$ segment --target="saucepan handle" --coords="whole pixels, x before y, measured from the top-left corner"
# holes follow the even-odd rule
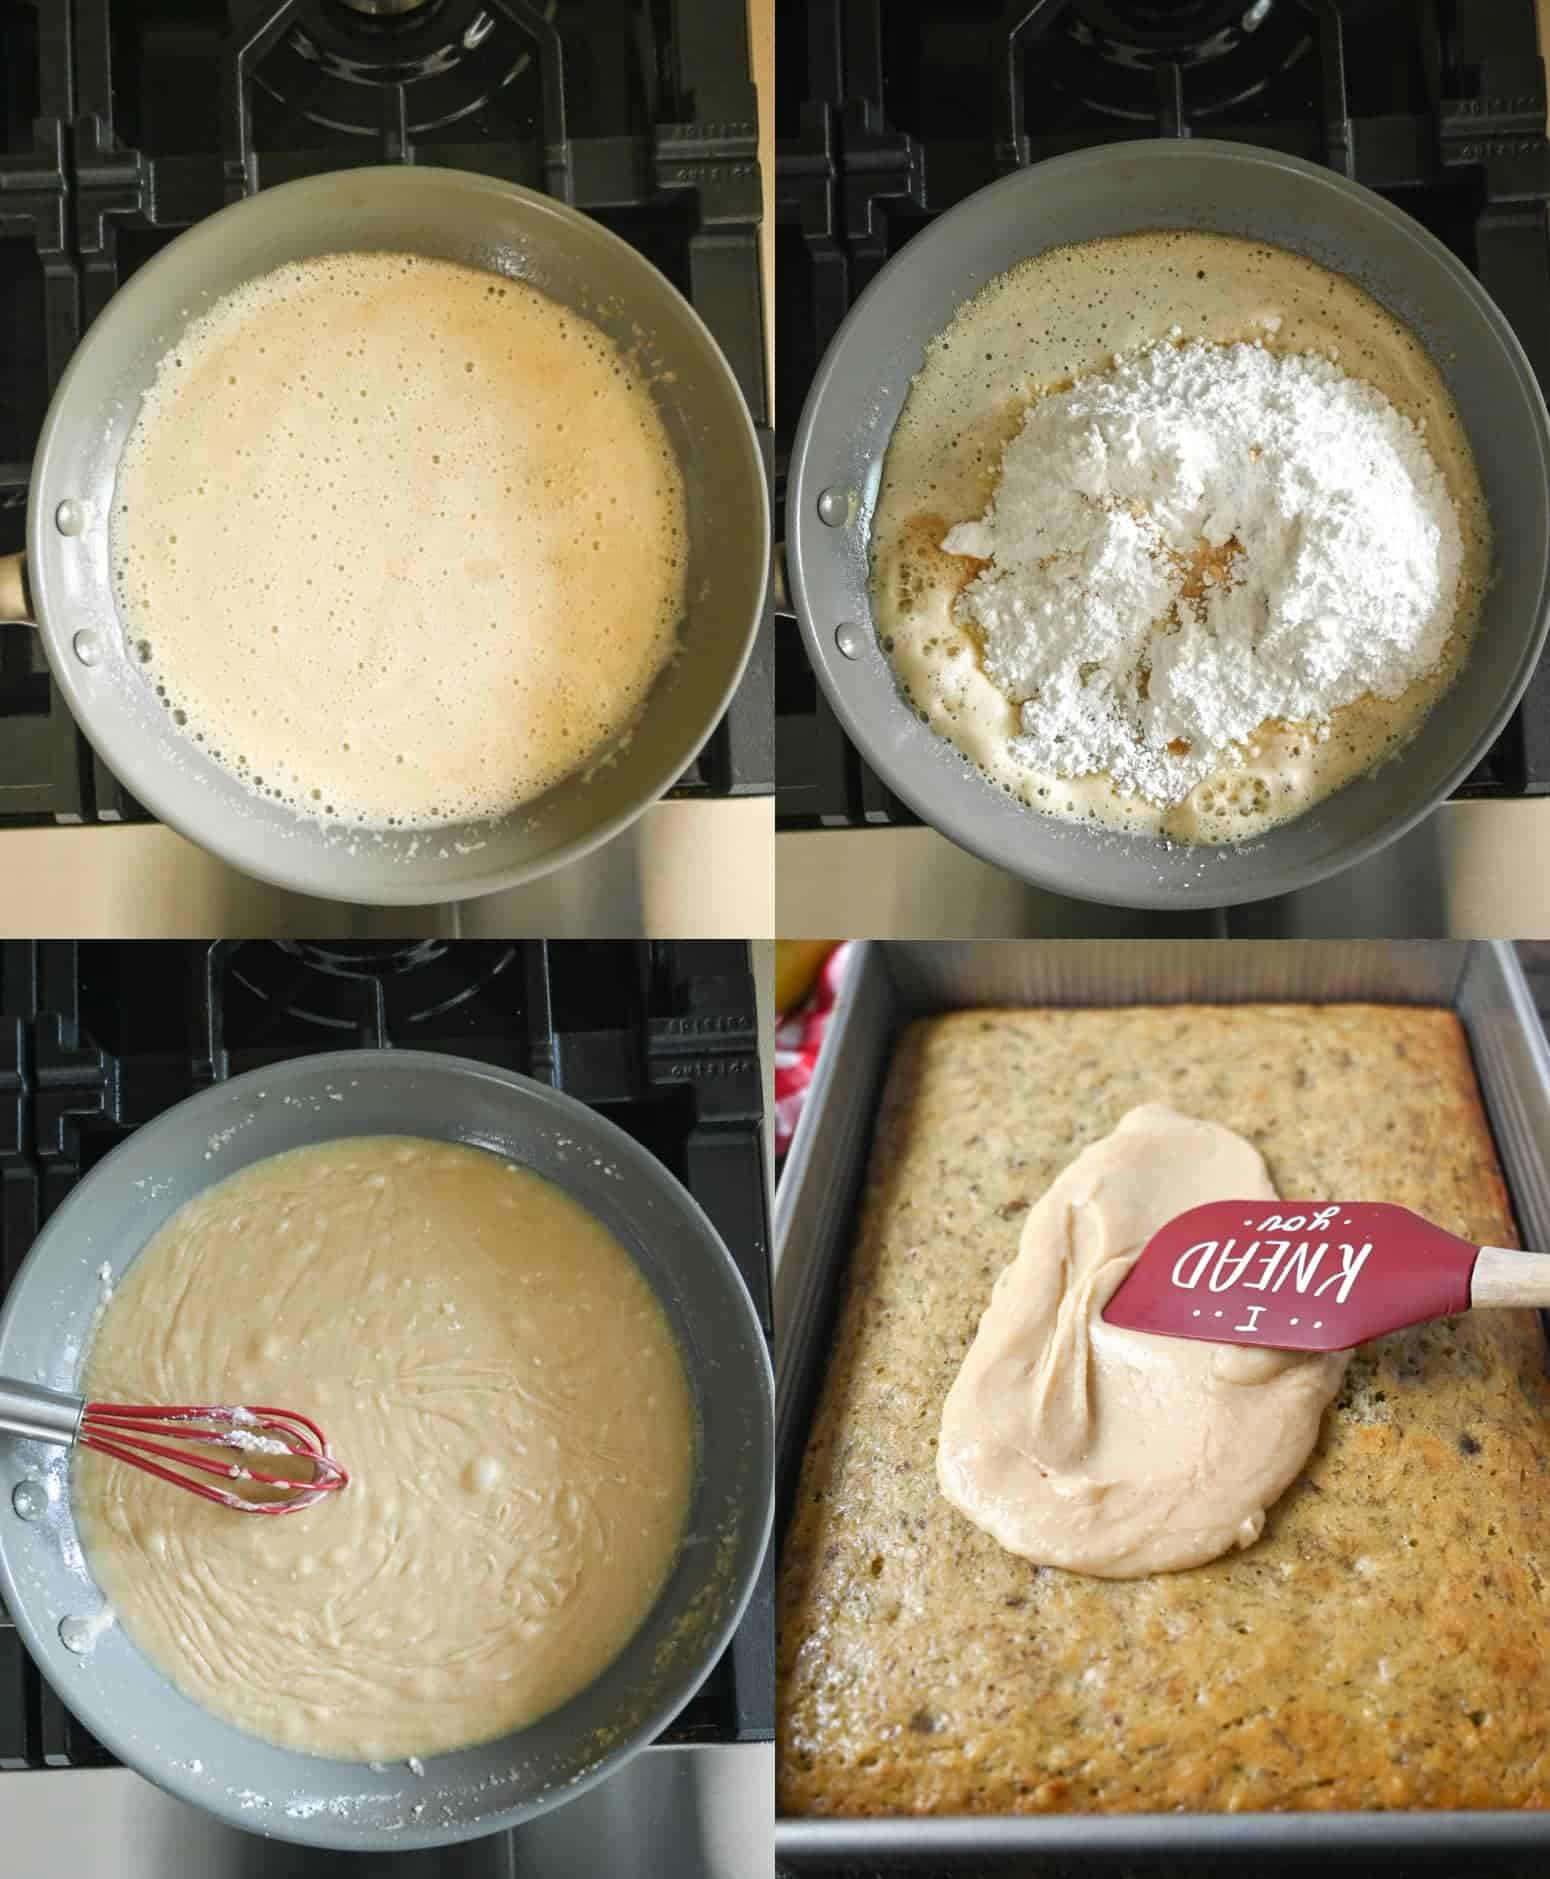
[[[774,545],[772,560],[772,582],[775,614],[795,619],[795,609],[790,593],[784,540],[779,540]]]
[[[36,1384],[0,1377],[0,1432],[67,1446],[75,1441],[82,1418],[84,1399],[79,1396],[53,1390]]]
[[[25,552],[0,557],[0,621],[16,622],[35,626],[27,585]]]

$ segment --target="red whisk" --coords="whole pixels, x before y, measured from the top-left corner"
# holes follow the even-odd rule
[[[0,1431],[58,1444],[87,1446],[242,1513],[283,1514],[301,1510],[348,1485],[348,1472],[333,1458],[322,1430],[308,1416],[271,1406],[180,1405],[176,1406],[106,1404],[12,1380],[0,1380]],[[190,1468],[213,1478],[282,1491],[276,1498],[255,1498],[189,1475]],[[274,1462],[282,1459],[303,1461],[308,1471],[302,1476],[271,1472]],[[229,1461],[202,1451],[212,1449],[234,1457]],[[268,1470],[258,1461],[270,1457]]]

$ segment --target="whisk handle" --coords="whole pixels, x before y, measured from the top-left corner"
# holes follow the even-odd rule
[[[82,1397],[14,1379],[0,1378],[0,1432],[59,1445],[73,1445],[79,1432],[85,1405]]]

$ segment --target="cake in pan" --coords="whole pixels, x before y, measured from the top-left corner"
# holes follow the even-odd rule
[[[847,1282],[780,1566],[778,1808],[799,1815],[1528,1807],[1550,1805],[1550,1586],[1550,1387],[1536,1314],[1487,1311],[1402,1332],[1357,1351],[1304,1473],[1273,1506],[1260,1541],[1201,1568],[1117,1582],[1036,1566],[1003,1550],[941,1498],[933,1460],[942,1404],[1028,1209],[1069,1160],[1139,1103],[1159,1101],[1240,1132],[1261,1151],[1283,1196],[1391,1200],[1480,1243],[1518,1244],[1462,1030],[1452,1012],[1401,1006],[1257,1006],[968,1011],[915,1023],[902,1036],[887,1083]]]

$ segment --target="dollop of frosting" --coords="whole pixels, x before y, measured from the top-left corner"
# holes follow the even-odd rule
[[[1339,1389],[1349,1354],[1304,1354],[1161,1337],[1108,1325],[1099,1315],[1153,1233],[1186,1208],[1221,1199],[1278,1199],[1262,1157],[1248,1141],[1227,1128],[1150,1103],[1129,1111],[1111,1134],[1086,1148],[1055,1180],[1025,1221],[1017,1257],[1001,1274],[943,1411],[937,1458],[938,1485],[951,1503],[1010,1551],[1040,1563],[1116,1580],[1196,1566],[1258,1539],[1270,1506],[1298,1475],[1316,1442],[1323,1410]]]

